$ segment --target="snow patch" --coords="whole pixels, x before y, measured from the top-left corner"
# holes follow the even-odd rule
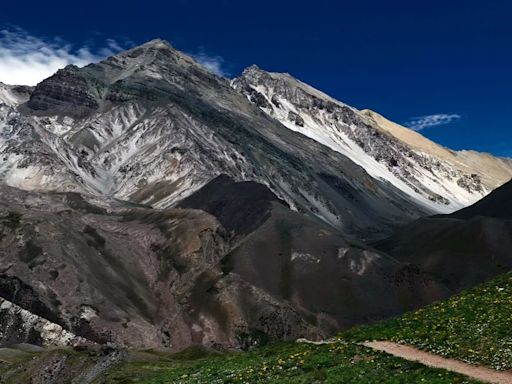
[[[250,85],[253,89],[265,97],[270,107],[261,107],[263,111],[277,119],[289,129],[302,134],[337,152],[341,153],[365,169],[367,173],[375,179],[388,182],[407,194],[420,205],[432,211],[440,213],[449,213],[471,204],[482,198],[488,191],[477,192],[468,190],[458,185],[457,178],[449,174],[438,174],[409,158],[405,169],[395,170],[387,164],[381,162],[368,153],[343,130],[348,128],[352,132],[368,128],[350,123],[342,122],[330,112],[324,109],[316,110],[314,114],[296,106],[293,102],[284,97],[277,91],[270,86],[260,85]],[[418,153],[426,162],[437,163],[439,159],[432,158],[429,154]],[[300,117],[303,121],[298,125],[295,119],[290,119],[290,115]],[[434,196],[441,196],[447,199],[448,204],[446,204]],[[441,164],[440,167],[444,169],[450,169],[449,164]],[[347,106],[355,115],[358,111]],[[405,177],[399,172],[405,172],[410,177]],[[271,100],[277,100],[279,107],[274,104]],[[340,107],[345,105],[337,102]],[[316,206],[320,210],[325,210],[321,207]]]
[[[295,261],[298,260],[307,263],[312,263],[316,264],[320,263],[321,259],[320,258],[309,253],[294,251],[293,251],[291,255],[291,261]]]

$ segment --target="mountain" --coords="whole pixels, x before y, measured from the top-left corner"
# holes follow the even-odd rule
[[[346,156],[362,167],[374,178],[386,180],[394,186],[410,196],[420,205],[437,213],[448,213],[466,206],[480,199],[495,188],[512,178],[512,160],[493,157],[493,156],[470,151],[455,152],[434,143],[417,133],[392,122],[374,112],[367,110],[360,111],[336,100],[285,73],[272,73],[264,71],[256,66],[251,66],[245,70],[241,76],[233,81],[233,86],[248,97],[252,102],[291,130],[305,135]]]
[[[441,215],[420,219],[396,231],[391,237],[377,242],[374,246],[399,260],[412,263],[454,291],[460,291],[486,281],[499,274],[512,270],[512,256],[510,252],[512,248],[512,209],[510,198],[512,191],[512,180],[473,205],[449,215]]]
[[[418,267],[414,259],[394,257],[363,242],[380,239],[421,217],[462,207],[482,196],[503,181],[512,167],[509,160],[476,154],[469,157],[428,143],[433,149],[423,149],[395,133],[373,114],[357,111],[286,75],[269,74],[253,66],[233,81],[215,75],[162,40],[155,40],[86,67],[67,66],[32,89],[5,86],[0,111],[0,297],[3,301],[0,344],[25,342],[46,345],[111,343],[127,347],[180,349],[198,344],[216,348],[247,348],[269,339],[322,338],[342,328],[396,315],[448,296],[454,288],[427,265]],[[485,158],[492,171],[483,176],[479,163]]]
[[[7,129],[2,130],[2,151],[5,160],[0,169],[0,174],[8,185],[24,189],[83,192],[160,207],[172,207],[221,173],[240,181],[250,180],[266,185],[293,209],[316,218],[348,233],[364,237],[382,237],[398,224],[407,222],[430,212],[407,195],[384,180],[376,179],[348,158],[316,141],[291,132],[279,122],[263,113],[230,85],[229,81],[211,73],[163,41],[155,40],[99,63],[79,68],[70,65],[36,86],[28,101],[17,109],[4,107],[3,114]]]

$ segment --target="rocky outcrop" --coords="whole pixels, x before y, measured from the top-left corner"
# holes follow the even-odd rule
[[[61,347],[79,345],[86,345],[91,343],[86,339],[78,336],[64,329],[61,325],[54,323],[23,308],[7,300],[0,298],[0,339],[2,345],[6,345],[23,343],[39,345],[47,347]]]
[[[49,78],[39,83],[31,94],[26,106],[34,111],[41,111],[47,114],[56,114],[60,113],[73,116],[80,116],[98,108],[99,106],[97,99],[101,91],[101,84],[91,82],[80,72],[79,68],[73,65],[69,65]]]

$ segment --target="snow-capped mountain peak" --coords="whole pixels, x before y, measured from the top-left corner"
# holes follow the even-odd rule
[[[359,111],[295,79],[288,74],[266,72],[253,65],[243,72],[241,77],[232,81],[233,87],[246,95],[249,100],[290,129],[313,139],[337,152],[344,154],[367,171],[372,177],[389,182],[425,207],[436,212],[450,212],[468,205],[480,199],[497,186],[508,180],[512,175],[512,162],[490,157],[487,161],[500,169],[488,178],[483,167],[468,166],[463,158],[429,141],[419,134],[396,124],[390,130],[392,123],[367,111]]]
[[[82,68],[68,66],[36,86],[26,103],[3,105],[1,116],[0,147],[4,160],[0,166],[0,175],[7,184],[26,189],[86,192],[106,199],[120,199],[158,207],[173,206],[220,174],[224,174],[236,180],[253,180],[265,185],[290,207],[345,231],[375,238],[397,224],[429,213],[450,211],[475,201],[498,184],[502,175],[499,171],[492,178],[496,185],[470,171],[473,166],[469,164],[464,169],[432,152],[421,150],[381,127],[379,121],[286,74],[268,73],[255,66],[246,69],[241,77],[230,82],[210,72],[192,59],[161,40],[155,40]],[[503,172],[511,168],[509,163],[503,162]],[[464,162],[467,156],[457,156],[457,161]]]

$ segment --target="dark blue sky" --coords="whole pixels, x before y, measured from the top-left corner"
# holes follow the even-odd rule
[[[422,134],[455,149],[474,149],[512,156],[511,112],[512,68],[512,1],[437,0],[427,1],[329,1],[325,0],[305,1],[237,1],[233,0],[207,1],[95,1],[26,1],[22,4],[12,1],[2,3],[0,27],[18,26],[36,36],[59,37],[78,45],[108,38],[139,43],[158,37],[168,40],[177,48],[190,53],[202,52],[224,58],[223,69],[235,76],[247,66],[255,63],[267,70],[288,72],[340,100],[359,108],[371,108],[397,122],[405,123],[414,117],[437,114],[456,114],[462,117],[447,124],[424,128]]]

